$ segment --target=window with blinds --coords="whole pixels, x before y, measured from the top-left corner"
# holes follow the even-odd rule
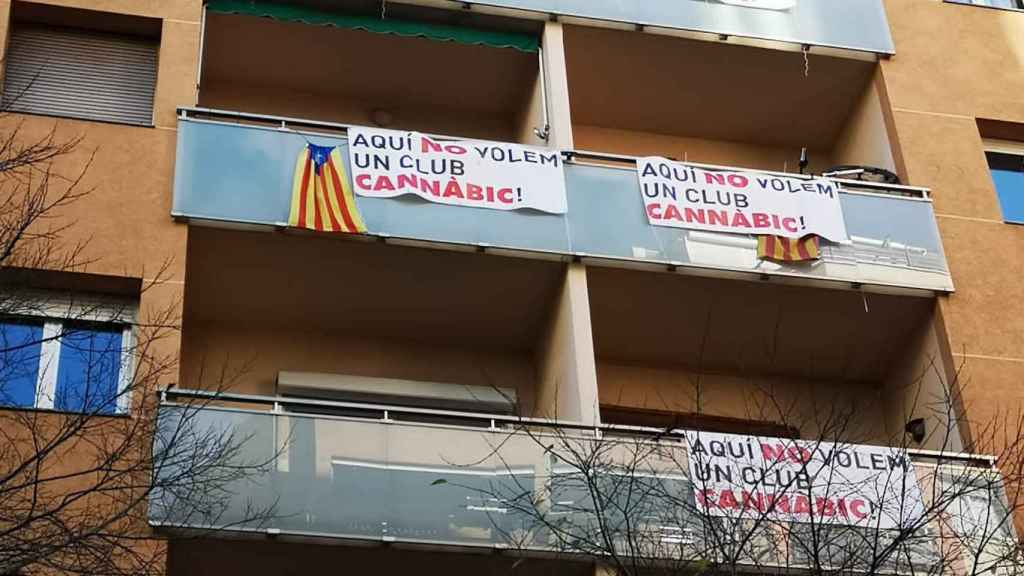
[[[152,125],[153,101],[156,78],[158,41],[145,38],[71,29],[16,24],[11,31],[6,61],[2,105],[5,111],[37,114],[141,125]]]

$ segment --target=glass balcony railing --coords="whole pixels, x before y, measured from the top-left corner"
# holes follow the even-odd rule
[[[493,210],[471,207],[455,207],[408,197],[390,198],[356,196],[355,201],[370,234],[388,240],[471,246],[481,251],[500,249],[524,255],[559,256],[595,263],[641,265],[702,273],[744,272],[760,276],[780,276],[857,285],[871,285],[945,292],[953,288],[927,189],[842,181],[840,199],[851,244],[823,243],[820,260],[810,264],[787,264],[757,258],[757,240],[752,236],[704,232],[650,225],[645,214],[633,158],[564,151],[568,213],[553,214],[532,210]],[[210,111],[198,119],[199,111],[183,111],[179,124],[172,214],[179,219],[287,227],[296,157],[309,143],[339,148],[346,167],[349,161],[345,126]]]
[[[894,50],[882,0],[859,0],[855,2],[837,2],[833,0],[646,0],[642,2],[624,2],[620,0],[466,0],[477,9],[499,8],[554,15],[566,19],[581,19],[602,22],[617,22],[655,28],[709,33],[726,37],[734,36],[789,43],[889,54]]]
[[[683,434],[641,429],[587,428],[499,416],[280,398],[205,395],[199,392],[174,391],[161,404],[155,444],[157,489],[150,498],[150,523],[158,528],[243,531],[276,535],[487,548],[600,554],[601,548],[586,546],[599,531],[636,553],[700,562],[720,553],[760,567],[800,567],[824,562],[838,569],[870,569],[870,573],[930,573],[936,565],[949,563],[953,574],[973,566],[998,573],[1016,542],[1001,483],[959,492],[957,487],[998,474],[986,458],[950,455],[938,464],[927,455],[913,456],[917,484],[909,491],[922,497],[929,515],[891,530],[823,523],[794,523],[701,516],[698,507]],[[572,445],[581,447],[580,454],[600,454],[590,461],[608,472],[598,476],[580,475],[578,463],[563,459]],[[175,483],[200,461],[216,455],[220,460],[180,487]],[[878,549],[894,542],[898,551],[880,555]]]

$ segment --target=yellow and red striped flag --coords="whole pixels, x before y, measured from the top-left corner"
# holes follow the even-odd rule
[[[788,262],[816,260],[820,258],[820,238],[816,235],[809,235],[799,239],[792,239],[768,235],[758,236],[758,243],[757,254],[759,258]]]
[[[318,146],[310,143],[299,155],[295,169],[289,222],[290,226],[320,231],[355,233],[362,233],[368,231],[359,213],[338,147]]]

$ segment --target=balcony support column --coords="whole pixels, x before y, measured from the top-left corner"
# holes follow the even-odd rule
[[[586,270],[582,264],[572,263],[567,268],[563,284],[549,321],[538,359],[538,389],[534,416],[545,418],[554,418],[591,425],[599,424],[598,392]]]
[[[570,102],[562,23],[549,21],[545,23],[542,39],[543,52],[542,56],[547,94],[548,117],[550,124],[550,133],[547,146],[562,149],[573,149],[573,141]]]

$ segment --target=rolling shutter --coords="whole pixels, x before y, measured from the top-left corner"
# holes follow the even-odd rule
[[[154,40],[68,29],[15,26],[11,32],[4,78],[3,106],[6,111],[21,112],[151,126],[156,72],[158,43]]]

